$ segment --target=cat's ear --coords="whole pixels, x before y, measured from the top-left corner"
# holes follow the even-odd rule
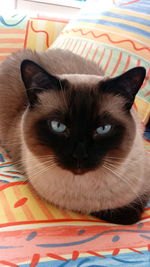
[[[27,94],[29,101],[30,105],[33,106],[38,100],[38,94],[43,92],[44,90],[53,89],[60,89],[60,82],[58,78],[50,74],[37,64],[34,62],[30,60],[24,60],[21,64],[20,71],[21,69],[21,75],[24,85],[27,90]]]
[[[136,67],[129,70],[123,74],[112,79],[108,80],[107,88],[107,92],[112,93],[123,96],[126,102],[126,109],[129,110],[130,110],[134,102],[135,97],[140,88],[141,87],[145,77],[146,73],[146,71],[144,67]]]

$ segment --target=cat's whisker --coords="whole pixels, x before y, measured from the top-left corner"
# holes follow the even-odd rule
[[[50,166],[46,168],[42,168],[42,169],[38,171],[36,169],[36,172],[32,171],[34,170],[31,170],[29,176],[31,181],[34,177],[41,175],[45,175],[43,174],[46,173],[46,172],[51,170],[57,166],[55,165],[52,166]]]
[[[139,199],[139,200],[141,203],[142,204],[140,196],[138,195],[136,191],[135,192],[133,185],[134,187],[134,182],[132,185],[131,181],[128,180],[123,178],[120,174],[110,168],[109,166],[103,165],[104,168],[108,171],[113,174],[123,182],[127,185],[128,185],[129,189],[134,193],[137,199]]]

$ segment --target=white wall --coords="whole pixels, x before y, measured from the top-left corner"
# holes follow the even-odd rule
[[[78,12],[80,8],[79,6],[74,7],[66,6],[62,6],[61,4],[57,4],[59,3],[59,0],[40,0],[16,0],[16,5],[17,8],[20,9],[26,9],[31,11],[35,11],[46,12],[50,13],[54,15],[56,14],[57,15],[58,13],[60,17],[60,15],[63,17],[67,16],[67,18],[70,18]],[[62,1],[64,2],[68,1],[66,0]],[[82,7],[82,3],[80,3],[81,5]],[[11,0],[14,1],[15,1],[15,0]],[[52,2],[54,3],[49,3]]]

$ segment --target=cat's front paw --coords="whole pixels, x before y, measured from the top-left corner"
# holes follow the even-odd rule
[[[107,210],[96,212],[91,213],[90,215],[94,216],[101,219],[109,222],[112,223],[125,225],[129,225],[133,224],[137,222],[141,219],[142,212],[143,212],[146,201],[144,201],[138,200],[126,206],[119,208]]]

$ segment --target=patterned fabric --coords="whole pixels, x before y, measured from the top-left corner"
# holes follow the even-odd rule
[[[149,259],[150,247],[149,243],[150,235],[150,203],[146,208],[141,221],[132,226],[119,226],[101,221],[93,217],[83,215],[72,212],[59,209],[40,199],[23,175],[23,174],[16,170],[6,152],[1,147],[0,152],[0,266],[29,267],[39,266],[37,267],[52,266],[59,267],[66,266],[73,267],[81,266],[85,267],[90,266],[127,266],[131,267],[135,264],[141,266],[149,267]],[[150,152],[150,142],[145,142],[146,149]]]
[[[29,16],[24,13],[17,13],[17,11],[14,11],[10,14],[1,14],[0,17],[0,62],[2,61],[13,52],[15,52],[20,49],[27,48],[38,51],[43,51],[49,47],[54,41],[64,27],[68,21],[67,19],[62,20],[57,18],[51,18],[43,14],[35,13]]]
[[[144,83],[136,98],[135,102],[142,120],[146,123],[148,121],[150,113],[150,34],[150,0],[136,0],[132,1],[128,0],[106,0],[102,2],[101,0],[90,0],[77,18],[77,19],[69,23],[61,33],[60,37],[56,41],[53,46],[55,47],[59,47],[70,50],[88,59],[95,61],[102,69],[106,75],[113,76],[120,74],[133,67],[143,65],[147,70],[147,75]]]
[[[39,198],[22,173],[17,170],[4,150],[0,147],[0,266],[25,267],[45,267],[50,266],[61,267],[65,266],[74,267],[103,266],[107,267],[114,266],[128,266],[126,267],[138,266],[149,267],[150,239],[150,203],[145,209],[141,221],[132,226],[119,226],[101,221],[93,217],[83,215],[68,211],[58,209]],[[79,20],[68,26],[57,41],[55,46],[62,47],[69,49],[81,55],[92,59],[99,63],[108,74],[114,75],[132,66],[146,64],[146,56],[140,55],[141,51],[147,54],[147,49],[141,49],[144,42],[135,37],[136,44],[129,41],[125,41],[124,37],[125,33],[122,30],[122,39],[116,34],[115,29],[107,35],[104,29],[106,23],[99,26],[90,22]],[[37,18],[31,18],[28,20],[26,15],[19,18],[19,14],[16,18],[12,16],[9,20],[3,17],[1,19],[0,29],[9,29],[9,36],[2,36],[0,31],[0,38],[10,38],[14,39],[16,34],[22,34],[21,38],[25,38],[25,28],[27,28],[25,42],[25,46],[42,51],[52,41],[49,21],[41,20],[37,21]],[[127,8],[130,2],[113,0],[114,5],[121,3],[123,10],[127,11]],[[131,0],[130,12],[136,6],[144,2]],[[14,33],[13,37],[10,32],[20,26],[23,31],[22,33]],[[136,100],[140,103],[146,103],[142,95]],[[89,9],[93,13],[93,6],[97,10],[96,6],[99,1],[94,0],[94,5]],[[150,154],[150,142],[145,142],[145,146]],[[147,90],[148,76],[142,90]],[[87,20],[86,11],[83,11],[81,17]],[[4,24],[15,24],[13,19],[17,19],[18,24],[9,26]],[[6,56],[12,51],[8,51],[6,55],[2,49],[1,56]],[[137,55],[133,49],[134,45],[138,48]],[[91,19],[95,20],[100,15],[96,14]],[[104,0],[101,7],[108,1]],[[9,48],[13,48],[12,41]],[[138,18],[139,14],[136,10],[136,15]],[[39,40],[41,40],[41,48],[39,45]],[[107,17],[110,21],[114,19]],[[147,19],[144,15],[142,19]],[[124,45],[126,42],[128,49]],[[16,46],[19,43],[15,41]],[[87,27],[83,29],[83,25]],[[112,64],[112,59],[115,64]],[[8,47],[4,45],[3,48]],[[118,50],[115,51],[116,46]]]
[[[13,14],[5,15],[0,14],[0,61],[4,60],[5,58],[13,52],[17,51],[19,49],[23,49],[24,47],[25,34],[28,17],[24,14],[18,14],[15,12],[11,13]]]
[[[35,50],[39,52],[46,50],[54,41],[57,37],[66,24],[67,24],[68,20],[49,18],[39,17],[37,18],[33,18],[29,19],[26,31],[25,46],[25,48],[29,48],[33,50]]]

